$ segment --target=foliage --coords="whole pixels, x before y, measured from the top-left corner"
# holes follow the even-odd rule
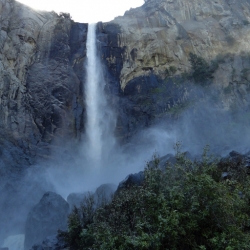
[[[164,89],[165,91],[164,87],[155,87],[157,88],[152,88],[150,91],[151,94],[157,94],[164,93]]]
[[[87,250],[89,246],[94,244],[94,236],[89,229],[89,225],[92,225],[94,221],[94,216],[96,211],[99,207],[103,207],[109,202],[109,198],[104,192],[100,191],[96,196],[90,193],[87,194],[83,200],[79,208],[75,207],[71,213],[68,218],[68,232],[60,232],[60,236],[62,236],[69,245],[71,250]]]
[[[112,250],[116,249],[123,250],[135,249],[140,250],[152,249],[156,250],[167,249],[211,249],[216,250],[249,249],[250,238],[249,233],[249,204],[250,190],[249,175],[238,175],[233,164],[225,162],[223,166],[219,166],[215,160],[211,160],[207,155],[207,150],[205,150],[201,160],[192,161],[184,157],[177,147],[176,158],[176,164],[172,165],[168,164],[162,170],[159,166],[159,159],[155,156],[152,164],[148,164],[144,171],[145,180],[143,186],[136,186],[120,191],[113,199],[111,203],[107,204],[96,210],[90,220],[84,225],[76,209],[72,213],[69,218],[68,241],[72,249],[99,249]],[[222,172],[229,167],[232,178],[225,180],[221,178]],[[74,241],[71,239],[73,230]]]
[[[171,67],[165,69],[166,76],[168,77],[173,75],[177,72],[177,68],[176,67],[172,65],[173,66],[169,66]]]
[[[172,75],[174,75],[176,73],[177,69],[175,66],[170,66],[169,69]]]
[[[213,78],[213,74],[216,69],[216,65],[210,65],[201,57],[200,57],[193,53],[190,53],[189,56],[189,60],[191,64],[193,72],[193,74],[192,75],[195,81],[195,82],[205,85],[209,83],[209,80]]]
[[[188,103],[176,105],[170,108],[169,113],[174,114],[172,115],[177,115],[182,113],[183,111],[189,107],[190,107],[191,103],[190,102]]]

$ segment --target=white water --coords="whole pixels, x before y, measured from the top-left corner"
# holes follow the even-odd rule
[[[104,89],[105,85],[105,81],[103,76],[102,67],[99,58],[97,54],[96,33],[96,24],[89,24],[88,28],[87,41],[87,64],[86,69],[87,73],[87,77],[85,85],[86,109],[87,118],[86,125],[86,136],[87,138],[86,147],[88,159],[92,165],[96,168],[100,168],[102,162],[106,158],[109,151],[113,146],[115,141],[113,136],[114,122],[114,117],[112,112],[108,104],[105,93]]]

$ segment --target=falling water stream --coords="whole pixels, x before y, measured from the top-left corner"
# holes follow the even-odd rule
[[[91,164],[98,168],[103,161],[107,153],[107,149],[112,148],[114,141],[114,137],[112,131],[114,127],[114,123],[113,114],[108,104],[104,89],[105,83],[101,63],[97,53],[96,25],[97,24],[89,24],[88,28],[87,41],[87,67],[86,65],[87,76],[85,86],[86,108],[86,125],[87,147],[87,153],[89,160]]]

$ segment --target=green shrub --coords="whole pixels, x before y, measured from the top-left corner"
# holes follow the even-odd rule
[[[167,67],[165,70],[166,77],[169,77],[170,75],[169,69]]]
[[[249,233],[249,205],[250,189],[249,176],[237,177],[237,173],[230,170],[235,168],[233,163],[226,163],[218,168],[217,162],[209,158],[205,149],[202,159],[198,161],[187,160],[177,149],[175,165],[167,164],[163,170],[158,167],[159,160],[156,156],[152,164],[148,164],[144,171],[145,180],[142,186],[135,186],[122,190],[113,199],[111,203],[103,206],[95,211],[92,222],[82,227],[81,233],[79,229],[80,215],[75,211],[69,216],[69,223],[68,238],[74,230],[74,240],[68,240],[71,244],[71,249],[127,250],[131,249],[142,250],[151,249],[158,250],[169,249],[173,250],[194,249],[211,249],[215,250],[244,249],[249,249],[250,240]],[[231,179],[225,180],[221,178],[222,171],[226,170],[231,171]],[[79,244],[77,249],[76,244]]]
[[[203,85],[207,85],[209,82],[209,80],[213,78],[213,75],[214,71],[218,68],[212,66],[212,67],[201,57],[200,57],[193,53],[190,53],[189,56],[189,60],[191,64],[193,73],[192,74],[193,79],[194,77],[195,82],[199,83]]]
[[[177,68],[174,66],[170,66],[170,67],[165,69],[166,78],[167,77],[169,77],[173,75],[177,72]]]
[[[174,66],[170,66],[169,69],[171,73],[171,74],[175,74],[177,70],[178,69]]]
[[[150,91],[151,94],[159,94],[164,92],[164,88],[162,87],[155,87],[157,88],[152,88]]]

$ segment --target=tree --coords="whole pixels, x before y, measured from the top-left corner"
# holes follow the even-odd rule
[[[177,150],[176,164],[167,164],[164,169],[159,169],[157,157],[153,159],[153,164],[148,164],[144,171],[145,180],[142,186],[133,186],[119,192],[110,203],[103,206],[94,212],[93,221],[83,228],[80,235],[82,245],[74,249],[127,250],[134,249],[141,250],[152,249],[156,250],[171,249],[175,250],[188,249],[211,249],[216,250],[249,249],[250,240],[249,229],[250,211],[249,207],[250,189],[249,175],[239,179],[236,172],[230,179],[226,180],[221,179],[222,170],[218,166],[217,161],[209,159],[205,150],[201,161],[193,161],[186,159],[184,155]],[[74,224],[70,225],[69,232],[74,228],[78,229],[79,222],[72,220]],[[239,195],[240,191],[245,195]]]
[[[204,85],[208,84],[208,80],[209,80],[214,77],[213,76],[214,71],[206,61],[201,57],[200,57],[193,53],[190,53],[189,56],[189,60],[191,64],[193,72],[192,75],[195,81],[195,82],[200,83],[203,85]]]

